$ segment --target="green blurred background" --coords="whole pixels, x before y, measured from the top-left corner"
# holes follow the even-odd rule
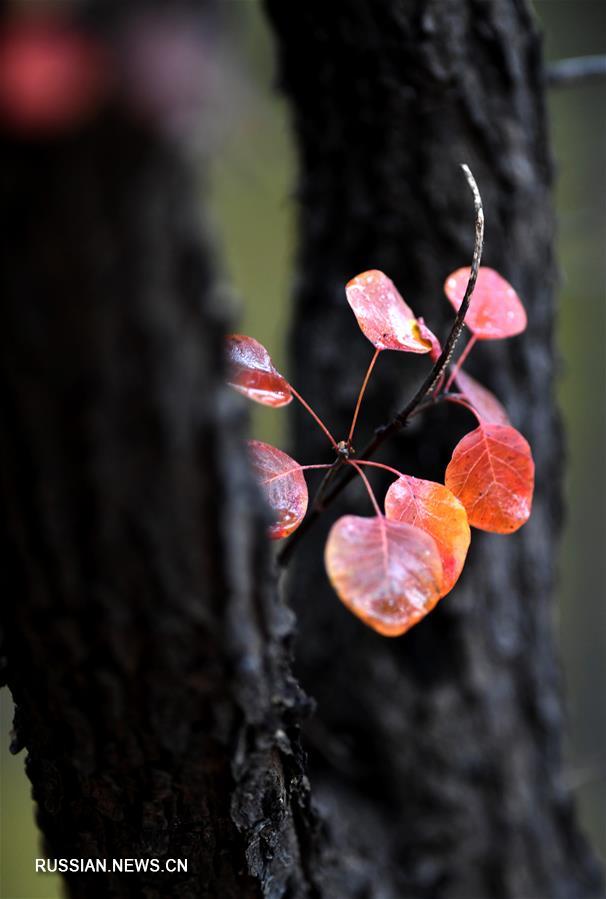
[[[606,82],[553,91],[550,97],[552,130],[559,177],[556,196],[559,224],[559,257],[562,276],[558,334],[562,364],[558,391],[567,427],[569,460],[567,482],[568,517],[560,564],[560,582],[557,612],[568,707],[567,775],[579,805],[582,822],[602,856],[606,856],[606,533],[606,386]],[[212,213],[224,251],[224,276],[237,295],[241,331],[253,334],[267,346],[279,369],[289,371],[285,355],[295,210],[293,198],[294,158],[285,106],[272,90],[273,49],[256,0],[233,0],[240,71],[234,106],[211,160],[210,185]],[[29,783],[23,771],[24,755],[10,756],[9,749],[12,709],[9,692],[0,692],[0,899],[53,899],[62,895],[59,876],[35,874],[33,858],[42,854],[35,822]],[[606,4],[600,0],[539,0],[534,4],[545,31],[547,59],[606,52]],[[259,436],[279,443],[285,417],[257,406],[252,425]]]

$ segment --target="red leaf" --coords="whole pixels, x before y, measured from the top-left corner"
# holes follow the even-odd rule
[[[290,386],[284,377],[277,372],[267,351],[260,343],[253,338],[233,333],[226,338],[228,359],[231,370],[228,384],[252,400],[271,407],[283,406],[291,402],[292,398]]]
[[[351,515],[342,517],[333,525],[328,538],[325,551],[325,563],[330,582],[343,604],[366,624],[384,636],[400,636],[428,613],[440,598],[443,578],[442,565],[435,541],[422,530],[378,516],[366,518]]]
[[[446,486],[433,482],[404,475],[390,485],[385,498],[385,510],[388,519],[403,522],[421,529],[434,538],[442,561],[444,576],[441,595],[445,595],[453,588],[461,573],[470,543],[470,530],[465,509],[461,503]]]
[[[460,370],[456,376],[456,382],[464,395],[484,422],[505,425],[511,425],[506,411],[494,394],[469,375]]]
[[[287,454],[268,444],[250,439],[248,445],[254,474],[275,517],[275,522],[269,529],[270,539],[280,539],[286,537],[298,527],[306,513],[308,501],[308,490],[301,466]]]
[[[530,517],[534,484],[534,464],[528,443],[513,427],[494,424],[483,424],[463,438],[456,447],[446,471],[445,484],[465,506],[470,524],[480,529],[500,533],[516,532]]]
[[[527,323],[526,312],[517,294],[511,285],[494,270],[487,267],[480,267],[475,287],[465,321],[471,332],[479,339],[498,339],[513,336],[525,330]],[[462,302],[469,278],[470,268],[466,267],[453,272],[446,280],[444,288],[447,297],[457,312]]]
[[[346,289],[347,298],[363,333],[378,350],[397,350],[418,353],[428,353],[432,348],[432,342],[421,334],[419,323],[411,310],[400,295],[393,283],[383,272],[372,270],[358,275],[347,284]]]

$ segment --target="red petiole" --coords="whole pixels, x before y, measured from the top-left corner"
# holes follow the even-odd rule
[[[472,335],[456,363],[446,382],[444,389],[445,393],[449,390],[452,384],[456,379],[456,377],[474,346],[477,340],[477,336]]]
[[[295,389],[292,385],[289,385],[292,394],[313,418],[328,438],[332,445],[336,450],[337,443],[329,430],[320,418],[311,407]]]
[[[363,481],[377,515],[377,516],[382,517],[382,513],[379,506],[369,481],[361,469],[358,463],[348,459],[348,462],[356,471]]]
[[[444,399],[448,401],[462,406],[472,413],[481,425],[482,420],[478,413],[471,403],[466,398],[463,394],[449,393],[451,394],[444,394]]]
[[[399,471],[392,467],[385,464],[376,462],[364,460],[356,460],[356,464],[364,466],[364,465],[373,467],[385,470],[395,475],[399,478],[404,476],[402,472]]]
[[[355,408],[347,440],[348,444],[351,444],[362,400],[372,372],[381,350],[377,348],[372,358],[363,381],[358,397]]]

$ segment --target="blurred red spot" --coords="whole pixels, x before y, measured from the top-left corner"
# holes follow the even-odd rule
[[[97,106],[106,83],[106,71],[102,50],[92,39],[65,26],[52,22],[16,22],[4,28],[0,35],[0,121],[19,132],[43,134],[58,131],[80,121]]]

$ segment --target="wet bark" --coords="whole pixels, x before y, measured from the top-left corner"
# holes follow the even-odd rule
[[[553,245],[552,170],[545,110],[540,38],[526,3],[502,0],[487,3],[402,0],[313,5],[266,2],[279,40],[280,83],[291,104],[299,156],[299,254],[291,344],[294,383],[340,436],[346,436],[354,400],[373,349],[358,331],[342,291],[347,279],[369,267],[385,270],[434,331],[444,334],[452,311],[442,295],[443,280],[454,269],[471,261],[474,209],[458,164],[469,163],[483,194],[487,222],[484,260],[515,284],[529,311],[529,328],[521,338],[478,346],[468,369],[496,391],[533,447],[538,472],[533,518],[520,532],[508,538],[474,532],[468,565],[454,593],[404,638],[390,641],[371,633],[341,607],[327,584],[321,556],[329,525],[339,511],[371,512],[363,490],[352,490],[301,545],[285,579],[299,622],[296,658],[303,686],[318,701],[318,712],[307,728],[314,793],[328,820],[365,843],[368,857],[382,852],[389,874],[351,895],[480,899],[587,899],[601,894],[600,875],[579,831],[562,777],[560,681],[553,636],[553,593],[561,519],[562,437],[553,393],[556,364],[553,342],[555,270]],[[410,474],[439,480],[459,435],[474,426],[464,412],[447,409],[414,421],[381,458]],[[422,361],[386,353],[380,358],[355,442],[358,447],[412,395],[427,369]],[[294,409],[294,455],[304,463],[331,458],[321,434],[298,409]],[[366,819],[369,806],[380,823]]]

